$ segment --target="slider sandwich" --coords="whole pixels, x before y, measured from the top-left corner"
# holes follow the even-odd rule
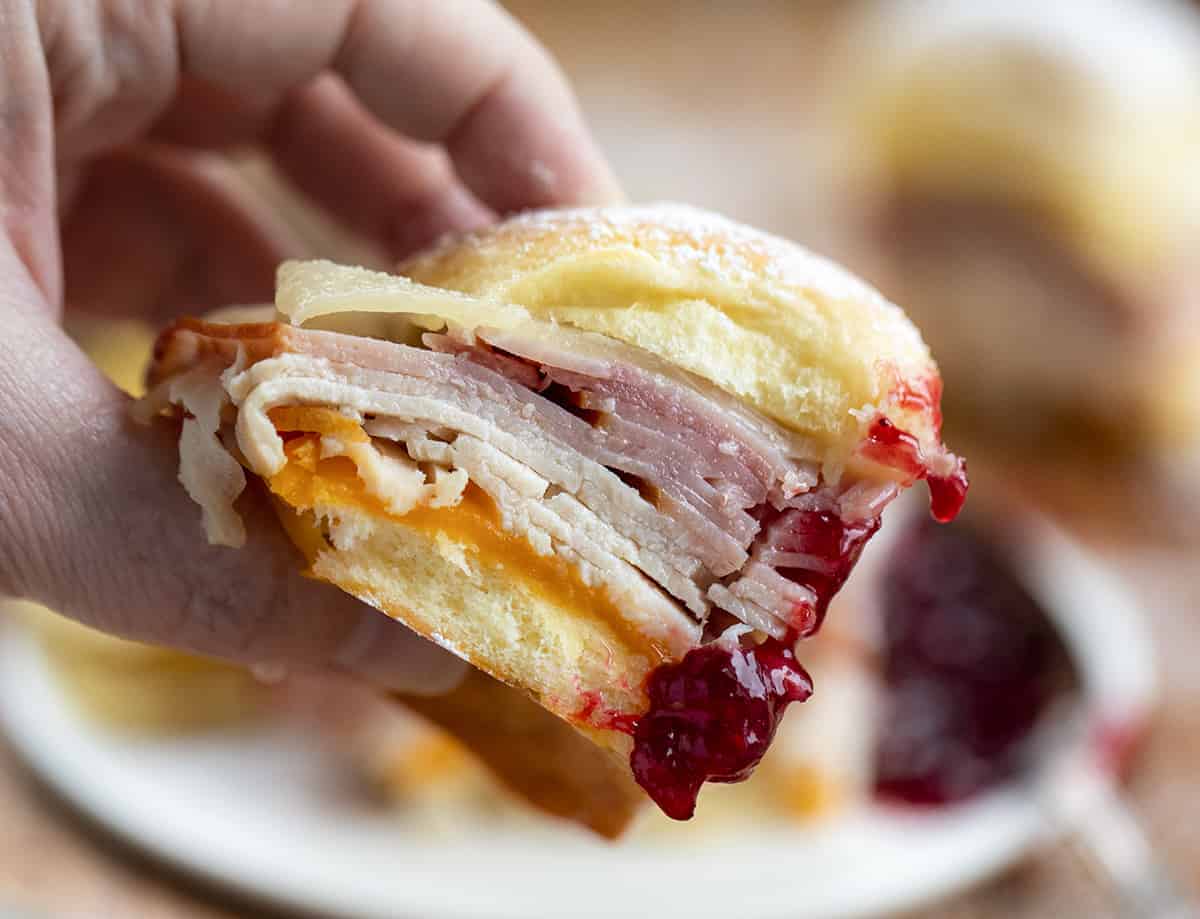
[[[691,208],[656,206],[531,213],[441,244],[387,274],[322,262],[287,262],[279,271],[275,312],[257,323],[180,319],[160,336],[140,417],[170,416],[180,424],[180,479],[201,508],[209,540],[236,548],[246,537],[235,503],[250,477],[267,487],[312,576],[335,584],[474,664],[467,699],[423,700],[424,713],[462,735],[488,760],[513,756],[512,743],[488,743],[490,699],[503,700],[510,739],[547,710],[605,764],[606,780],[636,783],[672,818],[690,818],[702,783],[742,781],[763,755],[786,705],[808,698],[812,684],[796,655],[797,641],[813,634],[891,500],[920,478],[928,482],[935,517],[952,519],[966,495],[965,466],[940,442],[939,371],[904,312],[833,264],[781,240]],[[542,755],[532,734],[521,754],[530,762]],[[602,832],[619,833],[625,816],[605,822]]]

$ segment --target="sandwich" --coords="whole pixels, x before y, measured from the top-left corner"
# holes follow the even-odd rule
[[[1194,256],[1200,244],[1200,185],[1194,179],[1200,155],[1200,17],[1185,4],[1167,0],[1012,0],[1004,3],[906,0],[870,7],[851,29],[845,47],[843,118],[847,195],[861,231],[859,253],[874,280],[903,302],[941,360],[951,397],[946,407],[949,426],[1014,456],[1064,460],[1073,479],[1080,471],[1071,461],[1085,454],[1091,471],[1193,449],[1200,423],[1200,283]]]
[[[672,818],[688,819],[704,782],[740,782],[764,755],[786,706],[807,699],[813,686],[796,653],[797,642],[815,633],[889,502],[910,484],[927,481],[934,517],[949,521],[966,498],[966,467],[940,441],[939,373],[918,333],[899,308],[836,266],[790,243],[690,207],[661,206],[533,212],[437,245],[385,273],[319,261],[286,263],[279,269],[275,307],[254,322],[182,318],[160,335],[138,418],[180,425],[180,480],[198,504],[209,540],[236,548],[246,537],[235,501],[251,480],[269,491],[310,575],[344,589],[470,662],[500,698],[509,687],[532,710],[558,717]],[[452,695],[426,713],[464,735],[472,718],[483,758],[512,756],[511,744],[489,742],[487,696],[474,685],[470,719]]]

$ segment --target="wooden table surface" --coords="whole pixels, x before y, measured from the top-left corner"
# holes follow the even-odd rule
[[[827,154],[815,127],[822,105],[819,75],[828,37],[830,4],[797,0],[741,4],[523,1],[509,4],[557,54],[578,87],[586,111],[634,199],[677,199],[705,205],[819,246],[828,236],[828,201],[822,176]],[[177,877],[121,847],[68,812],[42,789],[0,742],[0,915],[8,905],[52,916],[125,916],[202,919],[248,915],[251,909]],[[1200,890],[1200,656],[1198,551],[1169,546],[1135,549],[1108,547],[1104,550],[1145,597],[1162,654],[1166,701],[1132,778],[1129,795],[1163,855],[1185,881]],[[924,919],[995,919],[1015,917],[1108,917],[1117,915],[1104,893],[1069,851],[1059,848],[1040,854],[998,881],[920,916]],[[1105,522],[1092,520],[1090,533],[1105,536]]]

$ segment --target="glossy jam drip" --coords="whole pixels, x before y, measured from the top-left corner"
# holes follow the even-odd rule
[[[794,582],[812,590],[817,600],[812,609],[794,611],[790,623],[801,638],[810,636],[819,629],[831,600],[841,588],[856,564],[864,546],[879,527],[879,517],[857,522],[847,522],[829,511],[805,511],[790,509],[765,522],[766,542],[778,550],[806,556],[813,561],[808,568],[778,567],[778,572]]]
[[[900,470],[913,480],[923,477],[926,472],[926,465],[919,442],[914,436],[898,427],[887,417],[879,417],[871,425],[860,451],[865,457],[886,466]]]
[[[909,482],[927,478],[931,501],[931,512],[936,521],[948,523],[957,516],[965,502],[968,488],[968,482],[965,461],[945,453],[944,460],[953,464],[952,470],[944,473],[934,473],[920,443],[914,436],[899,428],[888,417],[879,417],[872,424],[859,452],[866,458],[904,473]]]
[[[916,526],[889,561],[883,584],[883,679],[887,690],[876,762],[876,789],[883,798],[924,806],[957,802],[1012,776],[1022,765],[1023,743],[1050,702],[1073,683],[1074,674],[1065,648],[1043,609],[1024,588],[996,550],[964,526],[940,527],[928,521]]]
[[[941,523],[949,523],[957,517],[965,503],[969,485],[965,461],[956,457],[956,468],[951,474],[942,476],[930,475],[926,478],[930,494],[931,514],[935,520]]]
[[[647,686],[650,705],[634,730],[635,743],[630,762],[636,780],[667,815],[680,821],[692,817],[700,788],[706,781],[730,783],[745,780],[766,752],[786,705],[806,700],[812,692],[812,682],[787,644],[773,639],[746,649],[734,642],[720,641],[691,650],[678,662],[660,666],[650,675]]]

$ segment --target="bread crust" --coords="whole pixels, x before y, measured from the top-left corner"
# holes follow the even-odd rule
[[[715,384],[780,423],[839,453],[862,437],[862,409],[881,406],[903,381],[936,376],[937,370],[917,330],[898,307],[840,267],[791,242],[693,207],[662,205],[545,211],[521,215],[468,235],[450,239],[400,264],[397,272],[425,284],[520,305],[534,316],[598,332],[644,349]],[[931,418],[917,414],[897,421],[923,442],[937,439]]]

